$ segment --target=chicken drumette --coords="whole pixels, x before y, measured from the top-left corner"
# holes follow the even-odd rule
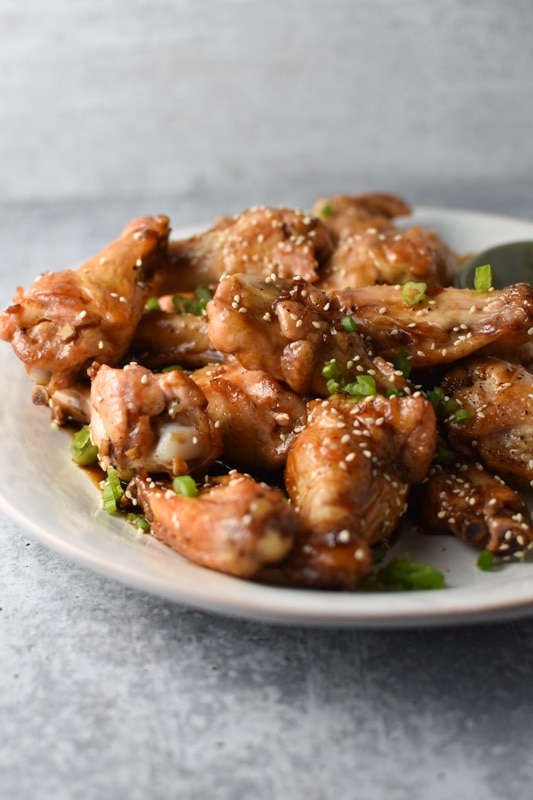
[[[127,351],[134,331],[141,317],[149,289],[146,283],[158,265],[167,244],[169,222],[166,216],[140,218],[130,223],[118,239],[75,271],[47,272],[37,279],[27,292],[20,288],[13,304],[0,314],[0,338],[11,342],[14,350],[35,382],[46,386],[50,392],[64,388],[76,382],[94,358],[103,363],[116,364]]]

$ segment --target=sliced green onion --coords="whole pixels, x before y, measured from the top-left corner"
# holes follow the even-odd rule
[[[341,324],[344,330],[348,332],[357,332],[357,325],[353,317],[347,316],[341,317]]]
[[[409,305],[414,305],[425,300],[425,293],[427,289],[427,283],[409,281],[402,285],[402,299]]]
[[[394,360],[394,365],[395,369],[400,370],[405,378],[407,379],[411,372],[412,366],[409,354],[405,349],[401,349],[397,354]]]
[[[329,394],[337,394],[343,390],[343,383],[339,382],[334,379],[328,379],[326,382],[326,387]]]
[[[479,555],[476,563],[478,568],[484,571],[491,571],[494,559],[494,553],[487,550],[482,550]]]
[[[477,292],[482,293],[489,292],[492,287],[492,272],[490,263],[476,267],[474,277],[474,287]]]
[[[118,510],[118,505],[124,493],[124,490],[117,472],[115,468],[109,467],[107,471],[107,478],[104,480],[102,488],[102,498],[104,509],[110,514],[115,514]]]
[[[344,386],[342,391],[343,391],[355,397],[366,397],[376,395],[376,384],[374,379],[372,376],[364,375],[358,375],[355,381],[349,383]]]
[[[332,215],[334,211],[334,209],[331,203],[325,203],[320,210],[320,215],[323,217],[328,217]]]
[[[412,561],[407,554],[402,558],[393,558],[387,564],[376,571],[368,578],[360,584],[359,588],[374,590],[426,590],[441,589],[445,587],[445,579],[443,574],[438,570],[424,562]]]
[[[433,405],[437,417],[442,418],[454,413],[458,407],[458,403],[456,400],[445,395],[444,391],[441,386],[436,386],[431,390],[427,390],[425,393],[426,397]]]
[[[454,420],[456,421],[460,421],[464,420],[471,419],[473,415],[471,410],[467,409],[459,409],[454,415]]]
[[[96,462],[98,454],[98,447],[92,441],[90,435],[90,429],[87,424],[75,433],[70,448],[70,452],[74,461],[81,466],[88,466]]]
[[[191,314],[197,316],[202,316],[205,312],[206,305],[212,297],[212,294],[207,286],[203,285],[199,285],[194,291],[194,299],[177,294],[172,297],[172,301],[175,311],[180,314]]]
[[[452,463],[457,459],[457,454],[452,450],[442,445],[438,445],[435,452],[434,457],[434,462],[441,464]]]
[[[161,371],[162,373],[166,373],[174,371],[185,371],[182,369],[184,368],[179,365],[171,365],[164,367]]]
[[[157,310],[161,310],[161,309],[158,298],[156,296],[152,296],[147,299],[145,303],[145,309],[148,311]]]
[[[131,523],[144,532],[150,532],[150,525],[145,516],[144,515],[130,512],[126,516],[127,521]]]
[[[335,378],[333,379],[340,378],[344,373],[341,367],[337,364],[335,360],[326,363],[322,369],[321,373],[324,378],[328,379]]]
[[[173,488],[177,495],[187,497],[194,497],[198,494],[198,490],[195,480],[189,475],[182,475],[180,476],[176,476],[173,480]]]
[[[402,392],[394,388],[390,388],[386,390],[386,397],[391,398],[391,397],[395,397],[399,398],[403,396]]]

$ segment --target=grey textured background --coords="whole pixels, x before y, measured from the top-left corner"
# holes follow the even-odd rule
[[[475,208],[533,218],[533,6],[530,0],[356,1],[141,0],[0,0],[0,290],[2,305],[39,270],[67,266],[97,251],[133,215],[163,211],[178,225],[263,202],[305,205],[326,192],[391,189],[415,203]],[[167,603],[99,577],[51,553],[0,514],[0,797],[23,799],[234,800],[285,798],[382,800],[518,800],[530,796],[533,767],[530,742],[533,725],[533,621],[421,631],[314,631],[229,620]]]
[[[400,191],[413,187],[416,201],[472,206],[486,191],[486,205],[495,208],[528,194],[533,168],[532,126],[533,10],[530,0],[449,0],[442,2],[382,0],[270,0],[76,0],[3,0],[0,9],[0,69],[2,76],[0,115],[0,195],[13,200],[137,195],[155,197],[191,192],[202,197],[215,190],[245,204],[257,197],[305,201],[324,191],[384,187]]]

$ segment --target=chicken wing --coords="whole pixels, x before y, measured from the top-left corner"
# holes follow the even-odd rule
[[[428,284],[447,285],[451,283],[458,268],[457,262],[451,251],[434,232],[416,226],[404,231],[393,229],[380,231],[375,228],[357,233],[342,240],[321,272],[316,286],[325,291],[330,291],[384,283],[391,284],[403,284],[409,281],[422,281]]]
[[[93,408],[90,425],[92,441],[99,447],[99,463],[105,471],[110,466],[115,467],[122,479],[129,480],[135,472],[143,469],[157,473],[166,472],[170,475],[179,475],[206,469],[222,452],[222,442],[218,430],[206,411],[207,401],[201,390],[188,376],[177,370],[158,375],[134,362],[121,369],[115,369],[105,365],[94,365],[91,369],[91,401]]]
[[[336,395],[327,400],[314,400],[309,405],[307,423],[289,450],[285,475],[287,490],[302,521],[301,531],[293,549],[283,566],[286,576],[295,583],[328,588],[352,588],[373,569],[370,545],[391,536],[406,508],[406,501],[410,485],[422,481],[429,468],[435,449],[436,423],[433,406],[421,395],[401,398],[377,396],[356,403],[344,396]]]
[[[533,335],[533,286],[522,283],[489,292],[478,292],[474,290],[432,286],[421,292],[421,299],[411,304],[405,300],[401,286],[378,285],[343,290],[332,294],[342,312],[353,317],[360,332],[371,341],[376,353],[387,359],[393,359],[400,350],[404,350],[414,368],[443,364],[458,360],[480,350],[493,353],[519,346],[530,340]]]
[[[170,242],[167,264],[158,272],[155,288],[157,295],[194,289],[201,284],[213,286],[224,276],[241,272],[267,277],[273,275],[283,278],[300,276],[311,282],[316,280],[318,268],[330,257],[333,247],[329,231],[321,221],[299,210],[279,209],[262,207],[249,209],[232,218],[225,218],[208,231],[184,240]]]
[[[300,394],[314,394],[324,397],[330,395],[324,370],[326,364],[334,363],[349,381],[362,374],[374,377],[378,391],[404,387],[403,375],[381,359],[373,359],[362,337],[349,324],[345,330],[343,316],[339,311],[337,302],[302,279],[284,280],[262,280],[254,276],[242,274],[228,277],[220,282],[213,298],[207,305],[209,323],[208,336],[214,347],[227,355],[233,356],[247,369],[262,370]]]
[[[102,363],[116,364],[125,353],[142,314],[145,301],[149,291],[145,282],[155,269],[166,246],[169,229],[168,217],[163,216],[141,218],[130,223],[117,240],[78,269],[44,274],[25,292],[20,287],[12,305],[0,314],[0,338],[9,341],[34,381],[48,386],[51,391],[72,385],[95,358]]]
[[[210,365],[190,375],[204,392],[208,402],[208,412],[219,428],[224,444],[224,458],[233,463],[270,471],[278,470],[284,466],[288,449],[292,441],[299,431],[306,418],[306,403],[302,397],[283,386],[266,372],[259,370],[246,370],[238,364]]]
[[[250,476],[235,472],[213,480],[211,484],[201,487],[196,497],[185,497],[175,493],[168,485],[156,483],[150,478],[136,477],[134,484],[138,501],[151,525],[151,531],[154,536],[193,562],[231,575],[252,578],[265,566],[282,560],[291,548],[297,527],[296,515],[280,490],[255,481]]]
[[[337,241],[370,228],[378,230],[386,230],[392,227],[392,221],[395,217],[411,214],[411,207],[401,198],[391,193],[367,193],[352,195],[338,194],[328,198],[322,198],[315,202],[312,208],[312,214],[323,220]]]
[[[208,336],[208,323],[206,317],[189,314],[170,313],[162,310],[153,310],[144,314],[134,334],[130,350],[132,357],[151,369],[160,369],[173,365],[180,365],[189,369],[195,369],[216,362],[223,362],[224,356],[212,346]]]
[[[477,357],[458,364],[447,373],[442,382],[443,391],[460,404],[461,408],[470,412],[472,417],[457,420],[453,414],[447,422],[448,435],[451,446],[463,453],[473,453],[489,470],[505,479],[522,484],[533,484],[533,375],[521,366],[490,357]]]
[[[487,550],[504,559],[522,557],[525,550],[533,545],[533,526],[527,505],[516,491],[494,476],[479,463],[465,458],[458,458],[451,464],[436,464],[431,468],[427,480],[415,490],[417,516],[426,530],[450,532],[470,545]]]

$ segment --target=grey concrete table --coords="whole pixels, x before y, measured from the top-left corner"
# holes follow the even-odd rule
[[[38,800],[92,798],[223,800],[288,798],[381,800],[516,799],[529,796],[533,770],[530,741],[533,724],[533,620],[453,628],[410,630],[318,630],[262,624],[224,618],[170,603],[103,578],[54,554],[0,513],[0,797]],[[219,210],[238,211],[239,196],[199,198],[191,195],[170,198],[14,204],[1,206],[0,291],[3,305],[11,295],[14,283],[25,282],[45,267],[59,268],[78,262],[104,244],[131,216],[163,210],[182,223],[208,218]],[[533,217],[533,207],[518,196],[511,207],[493,209]],[[409,195],[416,203],[423,191],[412,185]]]

